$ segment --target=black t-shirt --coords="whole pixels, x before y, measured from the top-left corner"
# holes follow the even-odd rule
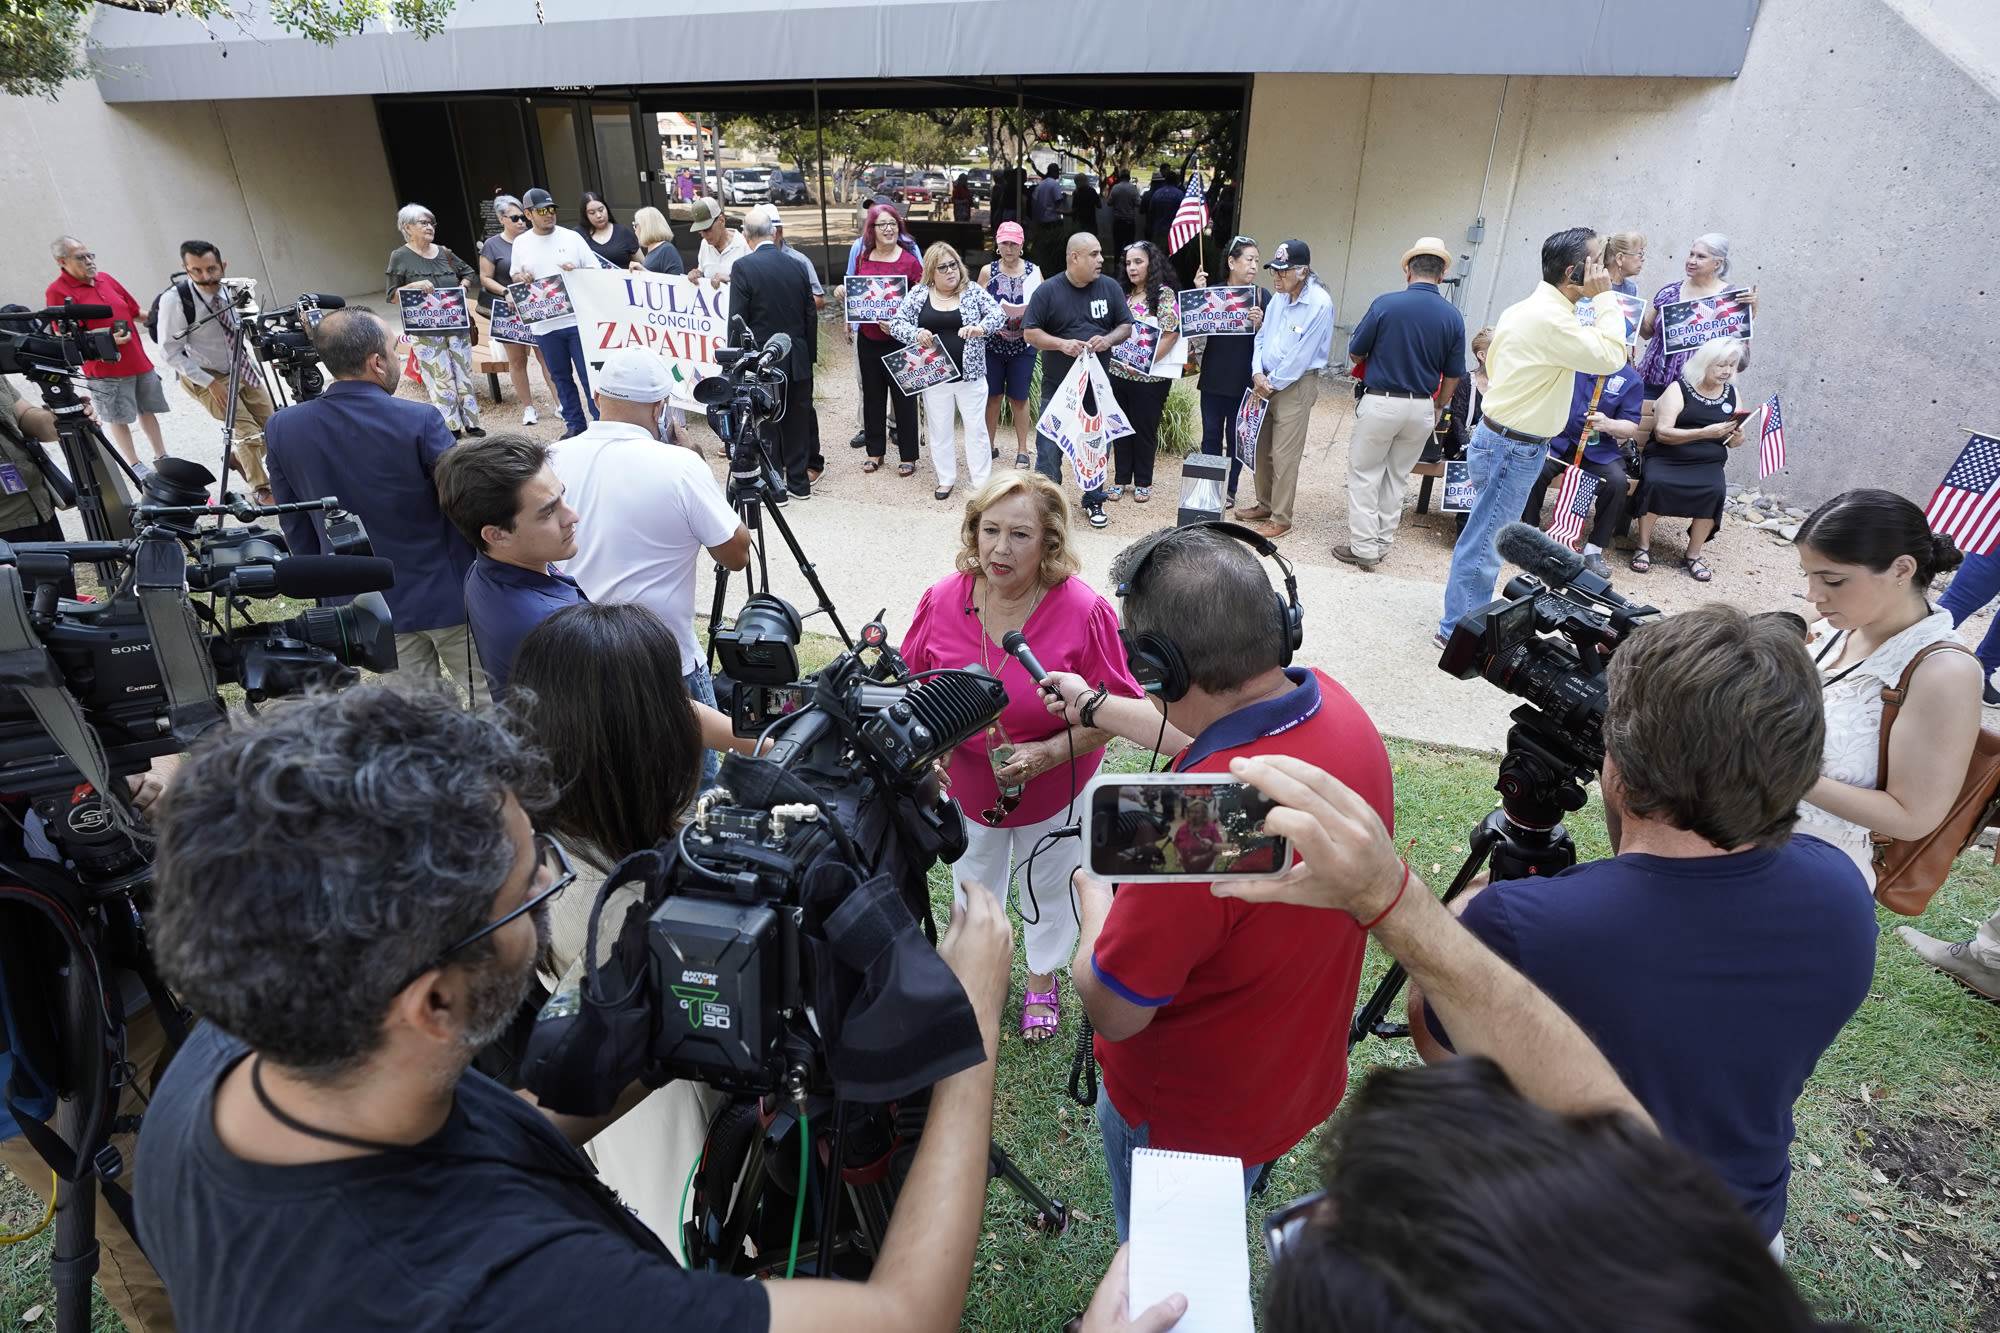
[[[942,310],[937,307],[933,298],[927,296],[918,312],[917,322],[920,327],[933,333],[962,375],[964,370],[965,342],[962,332],[962,312],[958,309]]]
[[[614,224],[609,237],[602,243],[596,240],[587,224],[582,230],[587,245],[612,268],[622,270],[627,268],[640,249],[639,243],[633,230],[625,224]]]
[[[212,1125],[217,1082],[248,1052],[244,1044],[205,1024],[178,1054],[150,1104],[143,1131],[147,1178],[136,1204],[148,1254],[166,1283],[179,1327],[217,1333],[294,1329],[395,1330],[575,1329],[763,1333],[769,1322],[768,1297],[757,1283],[678,1269],[659,1240],[596,1181],[592,1166],[532,1106],[475,1071],[462,1076],[449,1121],[421,1150],[492,1160],[439,1162],[413,1153],[392,1153],[304,1166],[280,1167],[246,1162],[221,1145]]]
[[[1200,392],[1226,395],[1240,400],[1242,393],[1252,386],[1252,364],[1256,334],[1252,333],[1237,334],[1208,334],[1202,354],[1198,388]],[[1259,310],[1268,309],[1271,293],[1259,286],[1255,291]]]
[[[504,286],[509,283],[512,269],[511,259],[513,244],[504,234],[497,233],[485,239],[480,248],[481,256],[491,261],[494,278]],[[478,302],[481,307],[490,311],[495,295],[481,282],[478,286]]]
[[[1063,271],[1047,277],[1031,295],[1023,321],[1023,329],[1039,329],[1056,338],[1086,340],[1134,321],[1121,285],[1102,274],[1085,287],[1077,287]],[[1061,352],[1044,349],[1041,354],[1042,391],[1045,401],[1068,374],[1075,359]]]

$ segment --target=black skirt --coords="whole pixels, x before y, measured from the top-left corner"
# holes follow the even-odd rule
[[[1649,450],[1646,456],[1642,481],[1630,512],[1633,517],[1648,515],[1710,520],[1720,525],[1726,494],[1724,468],[1721,463],[1701,461],[1675,463],[1668,454]]]

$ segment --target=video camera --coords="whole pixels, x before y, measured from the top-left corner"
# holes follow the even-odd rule
[[[938,859],[955,860],[966,847],[962,811],[940,788],[935,763],[999,716],[1008,699],[998,680],[980,667],[911,674],[890,647],[879,619],[862,630],[860,646],[804,680],[797,676],[797,613],[777,598],[760,593],[739,620],[733,658],[739,698],[781,701],[767,712],[738,703],[737,726],[762,718],[773,745],[761,759],[731,755],[676,841],[626,859],[608,879],[593,916],[586,966],[543,1009],[524,1067],[525,1081],[545,1105],[582,1114],[601,1113],[634,1077],[697,1079],[719,1088],[751,1094],[836,1092],[845,1101],[880,1102],[909,1094],[981,1059],[976,1022],[955,978],[918,935],[918,919],[929,921],[927,872]],[[640,886],[621,923],[600,918],[628,883]],[[606,962],[597,941],[600,928],[619,932]],[[742,638],[745,619],[781,633]]]
[[[777,333],[759,349],[747,322],[739,315],[732,317],[732,330],[738,344],[716,349],[716,360],[723,373],[700,380],[692,391],[725,448],[730,463],[729,498],[733,506],[743,493],[755,494],[769,474],[773,491],[781,493],[784,488],[773,472],[773,442],[768,435],[770,424],[785,411],[787,379],[784,369],[792,348],[789,334]]]
[[[63,306],[31,311],[17,305],[0,309],[0,374],[51,375],[67,376],[79,373],[88,361],[116,361],[121,351],[110,328],[89,330],[82,327],[85,320],[110,319],[114,314],[112,307],[65,302]]]
[[[259,360],[269,362],[290,388],[294,401],[305,401],[323,392],[325,380],[313,340],[321,315],[328,310],[345,308],[345,299],[334,295],[305,293],[294,304],[269,312],[258,313],[246,325],[246,334]],[[250,293],[246,290],[239,299],[239,305],[248,305]]]

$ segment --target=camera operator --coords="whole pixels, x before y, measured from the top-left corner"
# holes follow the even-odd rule
[[[394,333],[371,309],[352,307],[326,313],[314,341],[332,381],[319,397],[287,407],[272,416],[265,432],[272,490],[280,504],[335,495],[365,523],[375,554],[395,563],[395,584],[383,594],[393,616],[399,669],[440,677],[447,671],[471,692],[480,667],[465,621],[464,580],[474,553],[440,508],[433,477],[436,462],[455,442],[435,408],[394,396],[402,371]],[[313,513],[282,515],[280,523],[292,555],[325,553],[324,516]]]
[[[236,326],[250,314],[236,310],[233,292],[225,287],[226,264],[213,242],[195,239],[182,242],[179,250],[185,278],[176,278],[159,301],[156,334],[163,366],[178,375],[182,388],[219,422],[228,410],[229,373]],[[232,448],[235,464],[260,504],[271,502],[264,461],[263,430],[275,409],[252,352],[246,346],[241,356]]]
[[[46,407],[24,399],[6,376],[0,376],[0,542],[60,541],[65,540],[56,512],[59,505],[48,484],[48,471],[54,467],[42,445],[58,441],[55,415]],[[75,596],[73,575],[62,595]]]
[[[412,1327],[775,1330],[862,1328],[890,1332],[955,1328],[969,1277],[986,1184],[994,1056],[1012,943],[1004,919],[983,893],[955,918],[939,951],[971,995],[987,1058],[935,1085],[926,1129],[869,1282],[751,1282],[676,1270],[664,1246],[604,1188],[576,1148],[604,1123],[549,1114],[466,1067],[476,1049],[513,1018],[546,935],[550,895],[569,882],[562,859],[532,825],[554,793],[530,752],[496,723],[466,711],[447,693],[372,683],[275,707],[193,754],[163,801],[155,940],[164,972],[208,1021],[180,1052],[154,1100],[145,1132],[153,1183],[139,1204],[143,1228],[183,1324],[210,1333],[290,1327],[402,1330]]]
[[[1079,873],[1082,928],[1072,970],[1074,987],[1094,1027],[1104,1086],[1097,1103],[1119,1235],[1128,1232],[1131,1151],[1146,1146],[1237,1157],[1245,1164],[1245,1192],[1266,1163],[1288,1151],[1326,1120],[1346,1086],[1345,1028],[1336,1018],[1354,1008],[1366,939],[1352,919],[1339,914],[1312,915],[1215,897],[1204,883],[1156,884],[1113,898],[1107,885]],[[1392,774],[1383,743],[1369,718],[1341,686],[1319,671],[1285,666],[1292,645],[1290,615],[1246,541],[1211,525],[1166,529],[1126,548],[1112,565],[1122,602],[1128,658],[1169,644],[1184,666],[1184,694],[1164,687],[1165,721],[1195,740],[1174,762],[1175,771],[1223,772],[1237,755],[1290,754],[1327,769],[1359,792],[1386,823],[1393,820]],[[1073,675],[1049,678],[1078,720],[1086,684]],[[1094,709],[1098,725],[1114,729],[1144,706],[1134,703],[1109,717]]]
[[[1847,855],[1817,838],[1793,834],[1800,801],[1818,778],[1825,733],[1819,679],[1794,627],[1774,617],[1751,617],[1722,603],[1635,628],[1608,663],[1601,791],[1614,856],[1551,876],[1498,881],[1461,903],[1466,928],[1516,965],[1589,1032],[1667,1137],[1716,1170],[1781,1260],[1794,1102],[1820,1057],[1866,996],[1873,974],[1878,930],[1868,887]],[[1413,1037],[1427,1060],[1441,1057],[1449,1043],[1415,986],[1408,997]]]

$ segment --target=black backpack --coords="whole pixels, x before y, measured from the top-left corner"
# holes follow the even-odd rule
[[[169,286],[154,297],[143,317],[142,323],[149,337],[159,344],[158,317],[160,304],[170,292],[178,292],[186,324],[191,326],[195,318],[195,303],[191,285],[184,271],[178,271],[169,278]]]

